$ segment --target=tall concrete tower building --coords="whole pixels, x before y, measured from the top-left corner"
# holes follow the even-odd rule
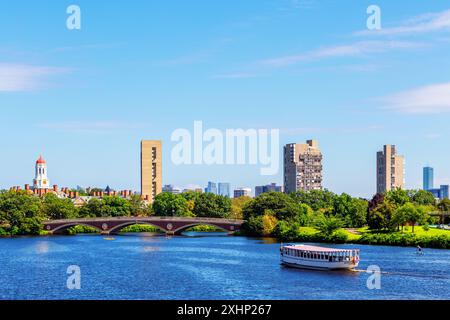
[[[158,140],[141,140],[141,195],[147,199],[152,203],[157,195],[162,192],[162,142]]]
[[[38,189],[49,189],[50,187],[50,182],[47,175],[47,165],[45,160],[44,160],[41,155],[37,161],[36,160],[35,171],[35,177],[33,181],[33,188],[37,190]]]
[[[404,157],[397,154],[395,145],[384,145],[383,150],[378,152],[377,153],[377,193],[381,193],[392,190],[396,188],[404,188],[405,180],[405,172]]]
[[[322,168],[322,155],[316,140],[309,140],[303,144],[289,144],[284,147],[284,192],[289,193],[298,191],[321,190],[322,188]]]

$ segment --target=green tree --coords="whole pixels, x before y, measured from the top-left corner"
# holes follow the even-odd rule
[[[195,198],[194,203],[194,212],[195,216],[202,217],[228,218],[230,217],[231,211],[231,200],[227,197],[210,193],[201,193]]]
[[[46,219],[41,210],[42,205],[39,198],[29,195],[24,192],[0,192],[0,229],[3,229],[3,232],[12,235],[39,234],[42,230],[42,221]]]
[[[450,200],[448,198],[444,198],[446,199],[441,200],[437,206],[440,211],[443,212],[450,212]]]
[[[157,195],[153,203],[153,210],[156,216],[189,216],[193,214],[188,210],[188,203],[186,199],[182,195],[169,193],[170,192],[164,192]]]
[[[136,194],[132,195],[128,201],[129,201],[130,207],[130,211],[131,215],[136,217],[143,216],[150,216],[152,213],[152,206],[145,203],[140,195]]]
[[[327,190],[313,190],[309,191],[299,191],[289,194],[297,203],[302,203],[307,205],[315,211],[322,210],[327,210],[333,206],[334,200],[337,196],[336,194]]]
[[[278,221],[273,212],[269,210],[267,210],[265,214],[262,217],[262,232],[261,232],[263,236],[271,236],[276,226]]]
[[[234,219],[243,219],[243,210],[244,206],[252,200],[252,198],[248,196],[241,196],[243,197],[235,198],[231,199],[231,213],[230,217]]]
[[[397,207],[389,201],[385,199],[383,202],[379,203],[376,207],[369,210],[367,218],[367,222],[370,229],[376,230],[383,229],[392,230],[397,226],[392,221],[392,217]]]
[[[426,212],[423,206],[415,206],[411,204],[407,204],[403,206],[407,209],[405,209],[405,215],[406,219],[412,226],[412,233],[414,233],[414,228],[416,223],[420,224],[425,222],[426,220]]]
[[[408,191],[404,190],[400,188],[397,188],[390,191],[386,192],[385,198],[392,204],[397,207],[403,206],[405,204],[411,201]]]
[[[123,198],[115,196],[104,196],[101,201],[102,202],[101,215],[103,217],[110,217],[129,216],[131,215],[132,209],[131,205],[129,201]]]
[[[283,193],[277,192],[270,192],[268,193],[264,193],[254,199],[246,204],[243,209],[243,215],[246,220],[253,216],[261,216],[265,214],[267,210],[271,210],[274,214],[277,220],[283,220],[300,223],[301,225],[305,225],[308,221],[308,210],[311,210],[310,207],[304,204],[298,204],[289,196]]]
[[[333,205],[330,211],[332,215],[337,217],[343,221],[345,227],[361,227],[365,225],[366,221],[366,217],[368,202],[365,200],[354,198],[347,194],[344,193],[334,198]]]
[[[431,192],[424,190],[411,190],[409,196],[412,202],[413,202],[418,205],[430,206],[434,206],[436,203],[434,196]]]
[[[402,226],[402,232],[404,226],[408,221],[408,213],[410,209],[411,211],[411,205],[414,209],[414,206],[410,203],[408,203],[396,209],[393,214],[392,219],[392,223],[398,226],[398,227]]]
[[[70,199],[64,199],[66,198],[60,199],[57,195],[49,193],[51,194],[47,194],[43,197],[42,204],[42,211],[45,216],[50,220],[63,219],[67,219],[76,218],[78,213],[73,203]]]
[[[93,198],[89,200],[87,204],[83,205],[79,210],[79,216],[84,218],[95,217],[102,217],[103,215],[103,201],[97,198]]]
[[[318,221],[316,227],[319,231],[328,236],[333,234],[336,231],[341,228],[344,224],[342,220],[338,218],[333,216],[328,216],[330,217],[324,217]]]

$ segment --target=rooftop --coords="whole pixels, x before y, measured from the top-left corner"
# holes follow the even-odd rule
[[[287,245],[289,246],[285,246],[285,248],[292,249],[302,250],[306,251],[317,252],[346,252],[355,250],[357,249],[343,249],[329,248],[316,246],[304,245]]]

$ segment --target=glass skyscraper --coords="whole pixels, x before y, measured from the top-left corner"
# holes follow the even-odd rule
[[[230,183],[220,183],[219,181],[218,186],[218,194],[223,196],[230,197]]]
[[[423,170],[423,189],[426,190],[430,190],[434,188],[434,169],[431,167],[424,167]]]
[[[217,184],[213,182],[208,182],[208,185],[206,189],[205,187],[205,192],[208,193],[212,193],[217,195]]]

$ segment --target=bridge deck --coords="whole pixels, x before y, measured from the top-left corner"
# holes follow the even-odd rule
[[[42,222],[45,224],[75,223],[78,222],[92,222],[115,221],[153,221],[168,221],[191,222],[204,222],[219,223],[242,224],[245,220],[231,219],[216,218],[200,217],[182,217],[160,216],[150,216],[148,217],[105,217],[89,218],[67,219],[53,220],[49,220]]]

